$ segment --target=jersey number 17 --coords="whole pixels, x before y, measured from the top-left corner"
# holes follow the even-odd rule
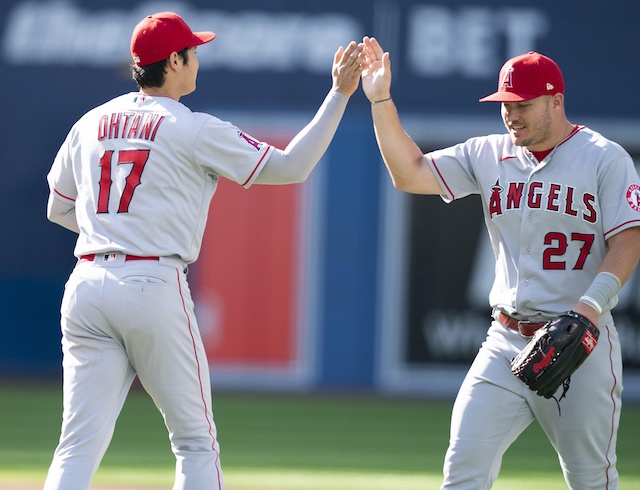
[[[131,150],[122,150],[118,151],[116,161],[117,165],[126,164],[132,164],[131,170],[125,180],[125,185],[119,202],[118,213],[127,213],[136,187],[141,183],[141,175],[149,157],[150,150],[141,150],[133,149]],[[114,150],[107,150],[101,157],[99,163],[101,170],[99,185],[99,191],[97,209],[97,213],[108,213],[108,211],[111,189],[113,182],[111,175]]]

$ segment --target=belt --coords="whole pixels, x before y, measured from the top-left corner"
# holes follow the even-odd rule
[[[129,255],[125,255],[125,261],[140,260],[145,260],[158,261],[160,257],[154,256],[141,256]],[[94,261],[96,254],[87,254],[89,255],[84,255],[80,257],[80,260]],[[103,254],[106,255],[110,255],[108,254]]]
[[[534,323],[527,321],[519,320],[515,318],[509,316],[502,312],[500,312],[498,318],[501,324],[508,328],[519,332],[522,336],[527,337],[531,337],[536,331],[548,322],[538,322]]]

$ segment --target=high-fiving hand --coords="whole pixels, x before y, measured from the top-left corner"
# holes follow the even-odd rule
[[[364,66],[364,43],[356,44],[353,40],[346,49],[340,46],[334,55],[334,59],[332,71],[333,83],[333,88],[350,97],[357,89]]]
[[[368,99],[373,102],[381,101],[390,98],[391,76],[391,70],[389,52],[384,52],[377,40],[375,38],[363,37],[364,53],[364,69],[362,72],[362,87]]]

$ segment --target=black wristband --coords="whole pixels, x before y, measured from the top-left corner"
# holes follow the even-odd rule
[[[372,105],[384,102],[390,100],[391,100],[392,97],[390,95],[389,97],[384,99],[378,100],[372,100],[370,101],[371,105]]]

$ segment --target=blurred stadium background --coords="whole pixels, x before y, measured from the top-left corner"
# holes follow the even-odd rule
[[[190,107],[231,121],[252,135],[281,147],[308,122],[330,87],[330,65],[337,46],[374,35],[391,54],[394,72],[393,95],[407,130],[425,151],[502,129],[497,105],[478,104],[477,99],[495,90],[497,72],[506,58],[534,49],[552,57],[563,67],[567,85],[567,109],[571,122],[587,125],[620,143],[640,162],[640,98],[637,93],[640,3],[635,0],[581,2],[469,0],[238,1],[10,0],[0,3],[1,85],[5,97],[0,125],[3,152],[0,194],[3,198],[0,280],[0,376],[59,379],[61,356],[58,311],[64,283],[74,263],[74,235],[46,221],[47,171],[70,126],[88,109],[135,86],[128,72],[131,28],[146,14],[164,10],[178,11],[194,30],[214,30],[219,37],[198,52],[201,65],[197,91],[181,101]],[[493,278],[493,263],[478,205],[471,197],[447,207],[437,198],[405,196],[392,188],[376,149],[367,100],[359,90],[352,98],[338,133],[323,161],[306,184],[286,188],[254,187],[247,191],[224,181],[214,199],[202,254],[189,273],[210,360],[214,389],[308,392],[332,390],[452,398],[490,323],[487,293]],[[640,401],[640,274],[636,273],[621,295],[616,317],[624,348],[626,401]]]

